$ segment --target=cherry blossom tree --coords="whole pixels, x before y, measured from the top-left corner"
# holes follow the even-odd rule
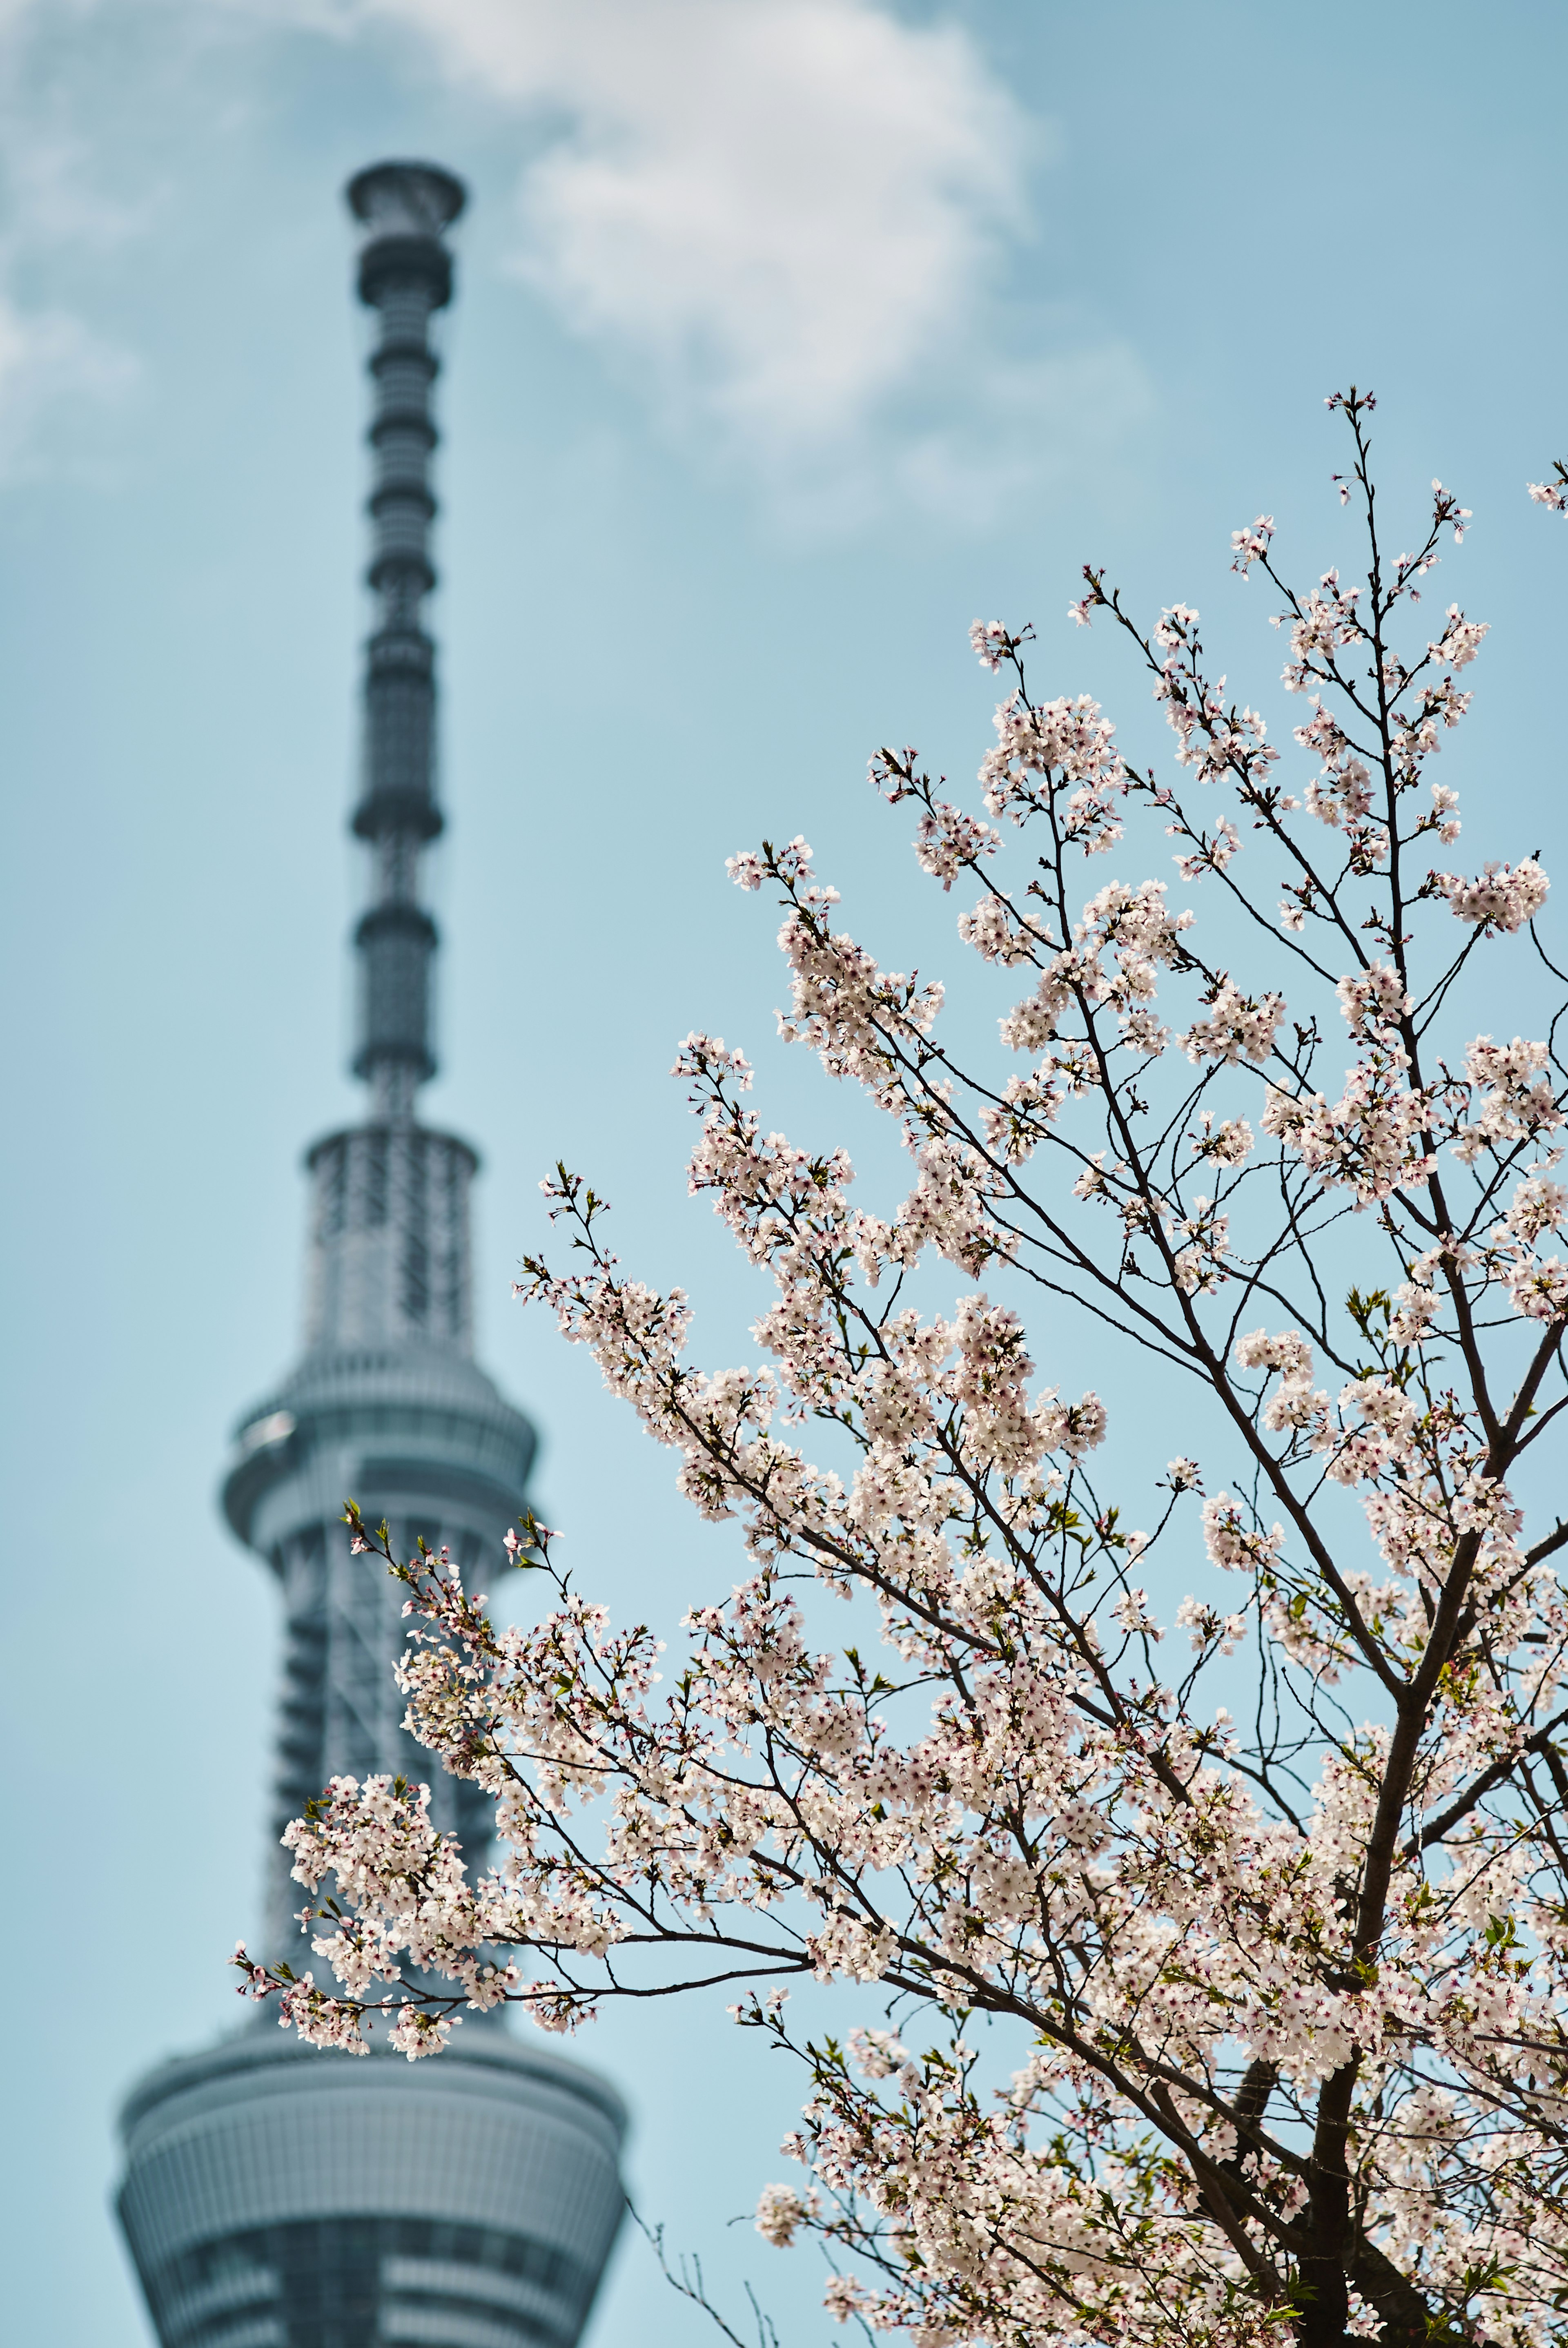
[[[436,2050],[464,2011],[515,1999],[546,2029],[574,2028],[603,2000],[734,1981],[738,2020],[801,2056],[810,2099],[756,2216],[769,2241],[825,2238],[832,2312],[945,2344],[1561,2342],[1568,2295],[1568,1606],[1559,1576],[1567,1283],[1560,971],[1536,933],[1549,883],[1532,856],[1454,871],[1458,795],[1428,770],[1465,710],[1483,625],[1420,600],[1470,516],[1438,483],[1411,551],[1389,555],[1368,459],[1369,395],[1337,396],[1362,571],[1288,585],[1267,516],[1235,534],[1235,570],[1267,585],[1301,716],[1284,756],[1209,668],[1196,612],[1178,604],[1145,629],[1095,570],[1072,617],[1118,632],[1175,734],[1174,778],[1131,764],[1095,703],[1030,692],[1027,630],[977,623],[975,650],[1007,687],[970,813],[904,748],[871,760],[876,788],[915,816],[918,866],[966,899],[959,937],[1009,985],[998,1056],[956,1057],[943,1041],[941,985],[883,968],[843,930],[803,839],[736,856],[733,879],[779,898],[792,999],[781,1028],[896,1123],[915,1173],[885,1219],[856,1204],[848,1156],[800,1149],[757,1122],[743,1054],[694,1034],[678,1061],[702,1124],[690,1173],[773,1290],[753,1330],[763,1366],[704,1373],[688,1360],[689,1303],[627,1276],[606,1244],[604,1200],[571,1171],[546,1186],[567,1261],[528,1260],[522,1284],[679,1460],[679,1483],[702,1518],[741,1528],[745,1580],[692,1606],[678,1658],[580,1593],[532,1520],[509,1545],[548,1591],[532,1628],[499,1628],[441,1556],[400,1557],[350,1508],[352,1536],[406,1583],[408,1725],[443,1764],[494,1795],[498,1860],[480,1871],[430,1827],[424,1787],[338,1778],[286,1836],[328,1983],[238,1954],[246,1986],[313,2042],[362,2050],[374,2015],[409,2055]],[[1061,1385],[1074,1308],[1129,1350],[1128,1390],[1190,1391],[1202,1457],[1144,1458],[1151,1415]],[[797,2030],[784,2000],[799,1978],[853,1985],[843,2041]],[[1527,1035],[1471,1033],[1501,978],[1530,1010]],[[1568,510],[1563,469],[1538,499]]]

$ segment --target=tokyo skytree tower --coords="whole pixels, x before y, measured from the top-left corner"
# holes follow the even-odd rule
[[[391,1668],[403,1643],[402,1592],[374,1559],[351,1557],[341,1506],[350,1493],[406,1554],[417,1538],[449,1548],[466,1576],[481,1557],[499,1561],[502,1535],[521,1512],[535,1435],[473,1360],[468,1190],[478,1162],[466,1142],[418,1122],[417,1092],[436,1069],[429,995],[437,931],[421,899],[422,852],[443,828],[436,785],[436,648],[424,619],[432,588],[433,318],[452,295],[448,232],[466,202],[460,181],[425,163],[382,163],[357,175],[346,196],[362,232],[357,292],[374,314],[370,588],[375,602],[364,676],[364,765],[352,828],[370,851],[370,902],[354,932],[360,974],[356,1070],[369,1092],[364,1121],[313,1145],[305,1350],[290,1376],[242,1419],[222,1492],[229,1524],[278,1577],[286,1622],[264,1946],[302,1971],[312,1960],[293,1917],[305,1900],[275,1836],[333,1774],[399,1773],[432,1782],[432,1814],[476,1860],[486,1841],[487,1802],[405,1735]],[[415,2065],[384,2049],[359,2059],[304,2048],[263,2009],[217,2046],[156,2069],[127,2099],[120,2215],[162,2348],[376,2348],[392,2342],[441,2348],[574,2348],[621,2217],[620,2099],[591,2073],[511,2035],[500,2017],[468,2014],[441,2057]]]

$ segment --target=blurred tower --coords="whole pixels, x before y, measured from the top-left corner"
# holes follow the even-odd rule
[[[416,1121],[416,1091],[434,1072],[430,988],[437,932],[419,899],[422,851],[442,829],[435,767],[436,650],[422,616],[431,589],[433,315],[451,299],[453,262],[444,237],[466,202],[459,181],[430,165],[384,163],[358,174],[346,195],[363,233],[357,291],[374,314],[372,624],[364,678],[364,767],[352,828],[370,851],[370,902],[356,929],[360,998],[355,1071],[370,1091],[366,1121],[314,1144],[305,1353],[290,1376],[241,1420],[222,1496],[229,1524],[278,1576],[286,1616],[265,1946],[302,1971],[309,1956],[293,1917],[305,1900],[274,1837],[333,1774],[432,1776],[433,1758],[405,1735],[391,1668],[403,1643],[402,1592],[375,1560],[352,1558],[340,1510],[349,1492],[401,1547],[447,1544],[467,1576],[521,1511],[535,1437],[472,1358],[469,1187],[478,1161],[466,1143]],[[215,2049],[164,2065],[135,2088],[121,2115],[128,2162],[118,2209],[163,2348],[374,2348],[391,2342],[475,2348],[573,2348],[610,2250],[623,2206],[616,2159],[625,2116],[612,2089],[579,2066],[512,2039],[499,2017],[467,2015],[445,2054],[415,2065],[380,2050],[358,2059],[304,2049],[263,2011]],[[470,1786],[436,1771],[431,1808],[474,1860],[483,1851],[488,1805]]]

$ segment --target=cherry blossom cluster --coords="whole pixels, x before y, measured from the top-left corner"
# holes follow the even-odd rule
[[[913,824],[917,870],[967,898],[957,922],[998,1016],[993,1050],[950,1047],[942,983],[886,965],[847,928],[804,839],[737,854],[735,883],[777,898],[788,994],[779,1030],[894,1121],[907,1177],[863,1202],[846,1150],[804,1148],[759,1118],[746,1055],[694,1032],[675,1062],[699,1125],[687,1180],[723,1220],[759,1291],[747,1367],[699,1367],[688,1296],[626,1273],[607,1243],[604,1198],[564,1167],[544,1188],[568,1257],[528,1256],[519,1283],[670,1453],[681,1490],[738,1546],[734,1587],[692,1599],[672,1657],[649,1623],[618,1624],[580,1592],[531,1519],[508,1547],[542,1603],[527,1627],[501,1625],[442,1556],[401,1557],[350,1508],[352,1537],[406,1587],[405,1725],[439,1762],[494,1797],[493,1863],[436,1833],[424,1787],[340,1778],[286,1835],[322,1978],[238,1953],[243,1986],[319,2045],[356,2047],[378,2025],[409,2055],[436,2051],[463,2013],[515,2001],[548,2030],[682,1982],[739,1983],[737,2015],[804,2065],[809,2100],[784,2147],[797,2181],[760,2180],[757,2230],[779,2248],[815,2234],[830,2250],[829,2312],[933,2348],[1450,2342],[1558,2348],[1568,2273],[1568,1532],[1542,1472],[1568,1407],[1568,1185],[1558,1178],[1568,1086],[1549,988],[1548,880],[1532,856],[1456,876],[1427,860],[1458,837],[1457,794],[1430,777],[1486,632],[1451,603],[1436,635],[1415,620],[1423,585],[1470,516],[1440,483],[1405,551],[1384,550],[1369,468],[1368,395],[1336,395],[1363,553],[1296,591],[1267,515],[1233,537],[1234,568],[1277,596],[1285,686],[1310,713],[1279,737],[1209,669],[1198,612],[1178,602],[1143,626],[1093,569],[1073,617],[1109,619],[1144,675],[1175,757],[1137,765],[1091,699],[1030,692],[1031,630],[977,622],[974,652],[1006,686],[972,811],[907,747],[875,754],[871,781]],[[1511,1042],[1473,1031],[1478,953],[1541,1013]],[[792,2029],[784,1999],[802,1977],[837,1986],[856,2024],[822,2041]],[[1072,1336],[1091,1322],[1128,1353],[1120,1407],[1085,1386]]]

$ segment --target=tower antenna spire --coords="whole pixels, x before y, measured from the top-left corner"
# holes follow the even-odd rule
[[[370,1084],[374,1120],[395,1128],[411,1123],[417,1087],[436,1072],[430,990],[437,930],[420,900],[421,852],[443,828],[436,786],[436,647],[424,622],[424,602],[436,583],[429,540],[437,508],[429,476],[437,437],[431,400],[440,361],[431,341],[432,316],[451,300],[454,264],[445,236],[466,203],[463,183],[436,166],[388,161],[361,172],[348,184],[347,201],[363,232],[357,282],[359,296],[377,315],[377,335],[367,364],[375,396],[367,436],[374,465],[369,507],[374,542],[366,577],[376,604],[365,655],[362,777],[352,829],[373,850],[372,900],[354,934],[361,969],[355,1073]]]

